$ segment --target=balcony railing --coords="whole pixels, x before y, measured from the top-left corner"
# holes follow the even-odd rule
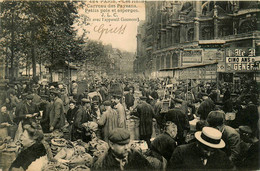
[[[220,38],[226,40],[231,40],[244,39],[253,38],[258,35],[260,35],[260,31],[253,31],[251,32],[245,33],[241,33],[234,35],[230,35],[222,37]]]

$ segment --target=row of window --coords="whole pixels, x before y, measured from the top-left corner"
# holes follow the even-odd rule
[[[157,49],[160,49],[171,46],[177,43],[181,43],[182,38],[183,42],[190,42],[194,41],[194,28],[190,28],[186,31],[186,35],[181,34],[180,26],[176,28],[172,28],[175,30],[164,32],[166,33],[158,33],[157,40]],[[253,20],[247,20],[241,23],[239,27],[235,28],[234,34],[246,33],[256,30],[257,30],[257,23],[255,19],[251,19]],[[199,39],[202,40],[209,40],[214,39],[214,26],[205,26],[200,30]],[[229,26],[225,25],[219,25],[218,28],[218,36],[216,37],[222,37],[226,36],[231,35],[233,34],[233,28]],[[183,37],[181,38],[182,35]]]

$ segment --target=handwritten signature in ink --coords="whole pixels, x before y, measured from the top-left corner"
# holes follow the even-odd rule
[[[112,25],[111,27],[111,23],[107,28],[104,24],[99,24],[101,25],[94,26],[94,32],[96,32],[100,34],[99,37],[99,41],[103,35],[106,34],[111,34],[109,33],[116,34],[124,34],[127,27],[127,24],[119,26],[113,27]]]

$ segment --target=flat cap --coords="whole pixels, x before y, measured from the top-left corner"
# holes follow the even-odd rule
[[[252,129],[248,126],[239,126],[239,132],[242,133],[252,134]]]
[[[109,134],[109,135],[108,139],[113,143],[119,144],[120,145],[124,145],[129,143],[130,141],[130,134],[128,130],[121,128],[116,128],[112,130]]]

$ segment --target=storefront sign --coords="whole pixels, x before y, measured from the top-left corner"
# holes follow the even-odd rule
[[[254,63],[255,61],[255,57],[227,57],[226,59],[226,63],[230,63],[228,64],[233,63]]]
[[[238,48],[234,49],[227,49],[226,54],[226,71],[232,71],[230,72],[237,71],[250,71],[259,70],[259,66],[257,69],[254,65],[254,64],[256,60],[255,49],[253,48]]]
[[[212,49],[206,49],[208,50],[204,50],[203,55],[203,63],[211,63],[216,61],[221,62],[219,61],[224,61],[224,52],[222,50]]]
[[[186,66],[185,65],[186,63],[197,64],[202,62],[202,50],[184,50],[182,53],[182,65]]]
[[[217,65],[218,64],[213,64],[215,65],[206,65],[205,68],[205,79],[208,80],[212,80],[210,81],[216,80]]]
[[[188,62],[186,63],[195,62],[198,63],[196,62],[201,62],[201,57],[197,57],[199,56],[195,57],[197,56],[193,57],[183,57],[183,62]]]

